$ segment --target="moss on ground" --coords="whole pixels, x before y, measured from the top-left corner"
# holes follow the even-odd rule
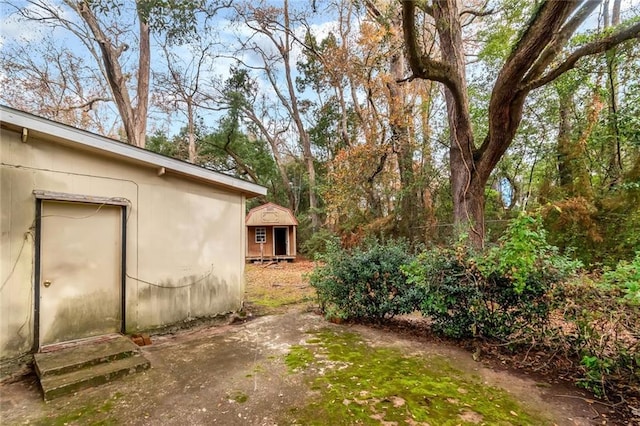
[[[94,403],[56,415],[41,419],[35,423],[38,425],[59,426],[81,424],[102,425],[106,426],[117,425],[121,423],[111,416],[110,413],[113,408],[115,400],[116,401],[123,396],[117,392],[113,397],[108,400],[101,403]]]
[[[314,354],[309,348],[301,346],[294,346],[287,355],[285,361],[290,373],[291,372],[294,372],[307,367],[314,359]]]
[[[468,424],[503,425],[534,425],[549,424],[548,420],[528,412],[503,390],[482,384],[477,378],[468,376],[453,367],[446,358],[434,356],[426,358],[405,356],[398,350],[386,348],[374,348],[367,344],[356,334],[324,330],[316,333],[315,338],[304,345],[293,346],[285,361],[290,369],[304,369],[308,375],[311,388],[319,393],[306,406],[293,409],[289,413],[296,424],[315,425],[325,425],[380,424],[386,422],[401,424],[461,425]]]
[[[249,398],[247,394],[241,391],[237,391],[227,396],[228,400],[230,400],[241,404],[247,402]]]

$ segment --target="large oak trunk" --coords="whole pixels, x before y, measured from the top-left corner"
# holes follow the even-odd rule
[[[462,18],[465,13],[460,11],[460,0],[435,0],[431,3],[404,0],[402,4],[404,37],[413,77],[437,81],[444,85],[450,134],[450,159],[452,192],[454,208],[454,219],[458,232],[467,232],[472,243],[477,247],[482,247],[484,236],[484,187],[490,175],[513,141],[521,121],[523,108],[527,96],[530,92],[551,82],[574,67],[580,58],[609,50],[624,41],[640,37],[640,23],[636,23],[607,36],[583,45],[569,54],[558,66],[553,64],[579,26],[599,6],[597,1],[544,1],[534,8],[532,17],[502,66],[492,90],[487,116],[488,131],[479,147],[475,146],[471,127],[465,67],[465,52],[462,37]],[[432,18],[439,38],[440,57],[425,50],[416,27],[416,6]]]

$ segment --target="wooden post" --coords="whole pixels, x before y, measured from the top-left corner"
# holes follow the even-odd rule
[[[260,245],[260,262],[262,265],[263,261],[264,244],[264,243],[265,242],[261,242]]]

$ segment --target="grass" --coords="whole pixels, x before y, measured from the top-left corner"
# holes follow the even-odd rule
[[[371,347],[355,334],[323,330],[315,335],[314,342],[292,347],[285,360],[291,371],[305,370],[308,375],[311,388],[320,394],[307,404],[290,412],[296,424],[317,425],[380,424],[386,422],[401,424],[461,425],[468,424],[514,425],[532,425],[549,424],[548,420],[527,411],[503,390],[482,384],[478,378],[468,376],[451,366],[447,359],[437,356],[426,358],[405,356],[395,349]]]
[[[247,264],[245,275],[247,284],[245,298],[246,304],[255,312],[259,314],[273,314],[285,311],[289,306],[315,302],[316,298],[314,289],[309,284],[306,275],[311,272],[314,266],[313,262],[301,260],[293,263],[284,263],[264,265],[252,264]]]

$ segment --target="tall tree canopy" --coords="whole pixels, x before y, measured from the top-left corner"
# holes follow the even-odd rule
[[[577,62],[583,57],[604,52],[627,40],[636,39],[640,36],[640,22],[632,23],[581,45],[571,42],[572,35],[599,5],[599,1],[544,1],[533,5],[530,20],[522,26],[514,39],[494,81],[486,114],[486,134],[478,137],[481,143],[476,143],[470,109],[468,75],[466,55],[473,49],[465,40],[464,28],[477,17],[490,14],[489,10],[475,10],[472,3],[467,9],[459,0],[441,0],[430,2],[407,1],[402,1],[404,38],[412,73],[411,77],[436,81],[444,84],[449,128],[451,189],[453,197],[454,221],[468,231],[472,242],[477,246],[483,246],[485,234],[484,211],[485,187],[492,172],[513,141],[522,119],[524,105],[531,91],[545,86],[576,66]],[[433,28],[438,39],[437,48],[428,50],[422,41],[424,32]],[[571,51],[567,46],[575,46]]]
[[[615,258],[629,258],[640,244],[640,86],[636,77],[640,72],[640,5],[635,1],[424,0],[416,1],[362,0],[233,1],[229,0],[150,0],[131,2],[108,0],[0,0],[4,4],[0,85],[0,101],[14,107],[103,134],[270,187],[268,199],[291,207],[300,218],[300,241],[322,240],[331,232],[350,245],[369,235],[401,237],[413,243],[443,243],[464,233],[478,246],[497,240],[509,220],[523,210],[537,209],[542,213],[554,244],[587,262],[615,263]]]

